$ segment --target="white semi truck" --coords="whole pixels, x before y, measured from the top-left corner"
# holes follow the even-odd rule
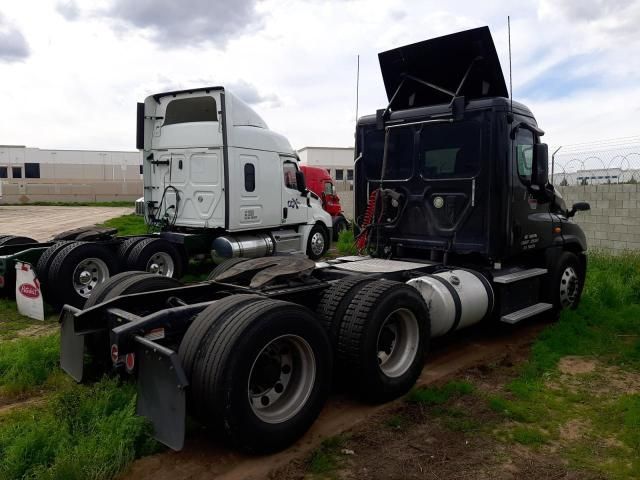
[[[35,265],[45,298],[54,305],[72,304],[80,308],[96,288],[117,273],[132,270],[144,271],[174,278],[181,277],[191,257],[211,255],[216,263],[235,257],[252,258],[287,253],[304,253],[315,261],[323,256],[330,245],[332,218],[322,207],[320,199],[306,188],[304,176],[298,166],[297,154],[285,137],[271,130],[258,114],[236,96],[220,86],[161,93],[149,96],[137,109],[137,148],[143,151],[144,212],[151,234],[120,238],[115,230],[90,228],[61,233],[48,243],[38,244],[32,239],[10,236],[0,239],[0,284],[8,293],[14,290],[14,266],[16,261],[27,261]]]

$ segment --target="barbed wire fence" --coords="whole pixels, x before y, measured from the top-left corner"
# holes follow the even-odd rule
[[[640,136],[627,137],[561,146],[552,154],[550,169],[552,183],[557,186],[565,186],[611,184],[640,184]]]

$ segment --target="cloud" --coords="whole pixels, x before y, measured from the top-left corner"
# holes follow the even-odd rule
[[[274,94],[264,94],[259,91],[256,86],[243,80],[238,80],[234,82],[229,82],[225,84],[225,87],[235,94],[246,103],[252,105],[266,104],[271,108],[275,108],[281,105],[282,102],[278,96]]]
[[[177,48],[208,42],[223,46],[235,36],[243,33],[251,28],[254,33],[261,25],[262,16],[256,11],[256,0],[218,0],[214,2],[207,0],[183,0],[179,2],[172,0],[114,0],[111,6],[103,13],[124,27],[132,27],[148,30],[154,42],[164,47]]]
[[[30,50],[27,42],[21,31],[15,26],[10,23],[0,14],[0,62],[4,62],[9,63],[24,60],[30,55]]]
[[[76,20],[80,15],[80,11],[77,4],[74,0],[68,0],[60,2],[56,5],[56,11],[60,14],[66,19],[70,21]]]

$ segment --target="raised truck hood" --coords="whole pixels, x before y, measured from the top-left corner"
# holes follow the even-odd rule
[[[454,94],[465,96],[467,100],[488,97],[509,97],[503,74],[489,28],[485,26],[423,41],[379,53],[379,61],[387,95],[393,110],[419,107],[450,102]],[[450,93],[440,91],[421,82],[426,82],[445,90]],[[459,92],[457,91],[468,70],[468,75]],[[396,93],[402,80],[406,80],[403,87]],[[395,93],[396,98],[391,101]]]

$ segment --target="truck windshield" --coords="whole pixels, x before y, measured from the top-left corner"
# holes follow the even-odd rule
[[[442,178],[471,177],[477,174],[480,166],[481,138],[481,132],[480,123],[475,121],[466,121],[449,124],[437,124],[426,126],[421,130],[418,155],[420,174],[425,178],[437,179]]]

